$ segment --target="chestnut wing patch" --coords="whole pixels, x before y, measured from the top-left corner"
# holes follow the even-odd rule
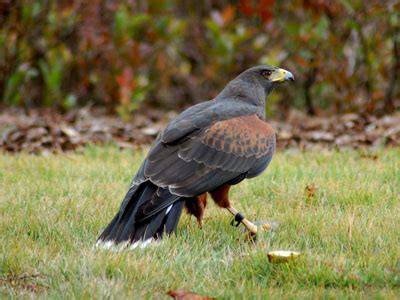
[[[196,162],[213,169],[220,169],[226,171],[244,173],[248,171],[263,157],[267,155],[272,155],[275,148],[275,133],[271,126],[261,120],[256,116],[243,116],[217,122],[205,129],[198,135],[193,136],[186,142],[179,146],[179,157],[186,162]]]
[[[202,143],[219,151],[233,154],[239,157],[254,157],[259,158],[266,155],[269,152],[275,147],[275,131],[271,126],[254,115],[252,116],[246,116],[238,117],[228,120],[217,122],[207,129],[201,139]]]

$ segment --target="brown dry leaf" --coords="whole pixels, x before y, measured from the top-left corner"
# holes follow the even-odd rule
[[[378,155],[377,154],[367,153],[362,153],[361,152],[360,157],[364,159],[369,159],[374,160],[374,161],[378,159]]]
[[[315,184],[314,183],[310,183],[312,184],[307,185],[305,189],[306,195],[307,198],[311,198],[315,197],[317,190],[317,188]]]
[[[158,134],[161,130],[162,129],[152,126],[154,127],[146,127],[141,130],[144,135],[149,136],[154,136],[154,137],[158,135]]]
[[[287,140],[292,138],[293,137],[293,133],[287,130],[282,130],[278,132],[278,138],[281,139]]]
[[[169,290],[166,294],[175,299],[180,300],[211,300],[216,298],[206,296],[202,296],[198,294],[181,290]]]
[[[61,126],[60,129],[63,133],[69,137],[78,137],[79,135],[79,133],[73,128],[69,126]]]
[[[310,139],[316,141],[332,141],[334,140],[334,136],[332,133],[323,131],[310,131],[306,136]]]
[[[48,132],[44,127],[33,127],[28,130],[26,134],[26,139],[30,141],[35,141],[44,136],[49,133]]]
[[[347,134],[343,134],[345,135],[338,136],[335,140],[336,145],[340,146],[349,145],[351,144],[352,140],[352,139],[351,135]]]
[[[341,116],[342,121],[346,122],[355,121],[359,119],[361,117],[357,114],[353,113],[348,113],[350,114],[345,114]]]

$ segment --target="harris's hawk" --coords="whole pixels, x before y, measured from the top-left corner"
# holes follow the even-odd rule
[[[207,193],[211,194],[217,205],[228,210],[255,235],[257,227],[243,217],[231,206],[228,196],[230,186],[237,184],[243,180],[257,176],[265,170],[271,161],[275,148],[275,131],[265,120],[265,112],[266,96],[281,82],[295,79],[289,71],[271,66],[256,66],[245,71],[229,82],[223,90],[212,100],[192,106],[177,116],[158,136],[133,180],[117,214],[98,238],[98,243],[117,244],[123,242],[130,244],[155,238],[160,238],[164,234],[169,234],[175,231],[183,208],[196,217],[200,224],[207,201]]]

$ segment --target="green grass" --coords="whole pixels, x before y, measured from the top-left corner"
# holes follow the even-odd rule
[[[353,298],[394,299],[400,297],[400,149],[382,150],[376,160],[365,158],[358,152],[290,152],[278,153],[266,173],[261,177],[241,183],[232,190],[231,198],[236,207],[250,219],[274,220],[280,224],[277,231],[261,233],[256,246],[244,242],[242,231],[229,225],[231,218],[229,213],[211,204],[206,212],[203,230],[199,229],[194,219],[184,215],[178,228],[178,234],[144,250],[126,251],[118,253],[93,248],[97,235],[117,211],[129,183],[145,153],[121,152],[112,147],[88,147],[83,154],[32,156],[24,154],[0,155],[0,297],[40,296],[46,298],[82,299],[97,298],[166,298],[165,292],[170,289],[183,289],[219,298],[232,299],[281,299],[310,298],[339,299]],[[266,252],[277,249],[299,250],[303,253],[301,258],[289,264],[269,264]],[[317,186],[316,197],[306,198],[305,187],[312,182]],[[39,276],[18,279],[34,274]]]

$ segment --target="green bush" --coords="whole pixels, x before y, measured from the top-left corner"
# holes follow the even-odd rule
[[[279,91],[272,97],[270,111],[283,111],[284,107],[294,106],[305,109],[311,114],[323,109],[338,111],[360,111],[393,110],[399,95],[400,36],[399,1],[324,1],[316,0],[276,1],[272,0],[236,1],[215,0],[202,2],[192,5],[187,1],[173,0],[130,1],[126,0],[59,1],[21,0],[4,2],[0,7],[0,102],[8,105],[39,106],[53,106],[64,109],[88,103],[104,106],[125,116],[137,108],[144,102],[166,108],[175,108],[212,98],[230,78],[248,67],[261,63],[278,65],[290,69],[296,75],[296,86],[285,91]]]

